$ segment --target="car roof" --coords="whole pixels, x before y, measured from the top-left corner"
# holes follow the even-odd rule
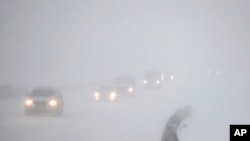
[[[57,88],[48,86],[44,86],[42,87],[37,87],[32,90],[59,90]]]
[[[38,88],[34,88],[31,93],[31,96],[55,96],[60,94],[59,91],[59,89],[52,87],[36,87]]]
[[[96,89],[100,91],[105,90],[103,91],[108,90],[114,90],[115,88],[115,86],[111,85],[104,85],[99,87]]]
[[[145,75],[161,75],[163,73],[160,71],[153,70],[145,72],[144,76]]]

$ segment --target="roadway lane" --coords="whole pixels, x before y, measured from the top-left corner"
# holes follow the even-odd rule
[[[23,116],[22,99],[11,99],[0,103],[7,106],[9,111],[6,109],[1,109],[5,115],[0,122],[1,131],[0,134],[1,139],[11,141],[17,140],[21,141],[34,140],[38,141],[43,140],[48,140],[46,141],[55,140],[87,140],[91,141],[102,140],[106,141],[115,140],[160,140],[161,133],[169,113],[173,112],[175,109],[174,104],[177,104],[169,96],[165,101],[164,95],[170,95],[172,92],[163,90],[157,91],[148,91],[138,90],[137,96],[131,99],[124,99],[118,102],[111,103],[107,102],[98,102],[94,101],[91,95],[93,91],[91,90],[85,89],[78,91],[69,91],[64,93],[65,105],[65,112],[63,117],[53,117],[41,116],[27,117]]]
[[[5,100],[1,100],[0,105],[1,116],[0,121],[0,139],[4,141],[27,141],[31,140],[42,141],[58,140],[63,141],[73,140],[104,141],[136,141],[140,140],[149,141],[160,141],[164,127],[169,117],[180,107],[189,104],[193,106],[194,111],[189,119],[185,121],[189,126],[180,132],[180,140],[190,141],[197,140],[228,140],[228,128],[229,124],[234,124],[238,123],[245,124],[249,124],[250,114],[248,113],[250,105],[248,101],[250,95],[244,94],[238,94],[229,87],[187,87],[177,88],[172,83],[162,89],[157,91],[152,90],[146,91],[139,89],[137,96],[132,99],[125,99],[118,102],[111,103],[107,102],[98,102],[94,101],[91,95],[94,90],[87,89],[64,92],[65,106],[65,112],[63,117],[53,117],[41,116],[27,117],[23,116],[22,99],[18,98]]]

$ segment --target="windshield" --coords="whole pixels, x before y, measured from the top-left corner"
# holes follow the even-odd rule
[[[52,89],[36,89],[32,91],[31,96],[36,97],[49,97],[56,96],[56,91]]]
[[[250,0],[0,0],[0,141],[174,141],[230,141],[230,125],[241,125],[250,124]]]
[[[144,76],[144,78],[149,79],[160,79],[162,75],[161,73],[157,72],[147,72]]]
[[[98,88],[98,92],[105,92],[114,91],[115,90],[114,87],[108,86],[105,86]]]

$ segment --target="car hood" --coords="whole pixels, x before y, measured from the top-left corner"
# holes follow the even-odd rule
[[[55,99],[57,98],[47,97],[28,97],[31,99],[35,101],[47,101],[51,99]]]

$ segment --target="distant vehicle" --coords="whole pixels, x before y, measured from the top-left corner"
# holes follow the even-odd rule
[[[116,90],[117,89],[113,86],[102,86],[98,88],[94,94],[94,99],[97,101],[116,101],[118,96]]]
[[[159,87],[157,88],[161,87],[164,79],[164,76],[162,72],[158,71],[148,71],[144,74],[143,79],[143,81],[144,87]]]
[[[49,114],[58,116],[63,114],[63,108],[64,104],[62,96],[59,90],[55,88],[47,87],[39,87],[41,88],[36,88],[32,90],[32,92],[28,95],[26,97],[24,104],[25,111],[25,115],[42,114]]]
[[[116,89],[117,92],[121,97],[122,95],[126,96],[126,95],[130,96],[134,96],[136,92],[136,83],[134,79],[127,77],[119,77],[115,78],[112,82],[112,83]]]
[[[207,75],[214,76],[219,76],[221,73],[220,69],[213,69],[215,70],[208,69],[207,71]]]

